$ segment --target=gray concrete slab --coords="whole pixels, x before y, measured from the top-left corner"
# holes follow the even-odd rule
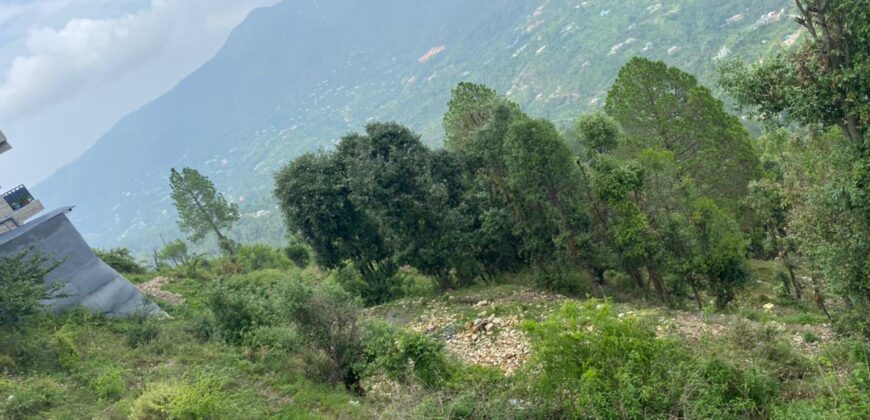
[[[0,235],[0,256],[11,256],[26,252],[40,252],[49,258],[62,263],[46,277],[46,284],[63,284],[58,294],[64,295],[47,303],[53,312],[58,312],[78,305],[82,305],[96,312],[104,313],[110,316],[123,316],[139,311],[157,315],[165,313],[155,304],[147,300],[143,294],[122,276],[98,258],[66,216],[73,208],[68,206],[53,211],[37,218],[10,232]]]

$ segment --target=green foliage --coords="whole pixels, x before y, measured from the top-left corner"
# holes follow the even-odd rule
[[[190,384],[184,383],[157,383],[148,385],[146,390],[134,403],[129,418],[136,419],[215,419],[222,418],[226,413],[231,405],[222,389],[224,387],[218,379],[203,377]]]
[[[281,250],[273,248],[267,245],[259,244],[254,245],[245,245],[238,248],[235,256],[239,263],[244,267],[245,271],[250,272],[271,269],[285,269],[289,267],[291,262]]]
[[[865,189],[870,172],[870,139],[867,134],[870,123],[870,107],[866,99],[870,92],[864,76],[870,71],[870,26],[867,18],[870,5],[867,1],[827,1],[803,0],[797,2],[798,22],[806,31],[801,44],[750,67],[736,61],[721,66],[721,83],[740,104],[751,109],[754,116],[773,125],[795,123],[811,128],[810,133],[789,140],[774,143],[780,153],[771,159],[782,175],[782,182],[776,184],[788,199],[788,227],[795,231],[800,253],[808,257],[812,265],[818,264],[834,292],[853,303],[844,318],[858,320],[870,306],[870,288],[866,285],[870,267],[865,256],[870,252],[870,243],[866,240],[870,227],[867,216],[870,206]],[[868,333],[859,323],[848,322],[840,325],[853,325],[857,332]],[[839,135],[818,128],[837,128]],[[780,134],[771,137],[781,139],[786,136]]]
[[[183,232],[188,233],[191,241],[200,242],[210,233],[215,233],[222,251],[233,255],[235,245],[226,237],[224,232],[230,229],[239,219],[239,210],[237,204],[229,203],[221,193],[217,192],[212,182],[196,170],[189,168],[184,168],[179,172],[173,168],[170,175],[171,197],[179,216],[178,225]]]
[[[367,325],[366,330],[364,350],[368,365],[358,370],[366,370],[369,375],[383,371],[392,378],[406,382],[411,373],[428,388],[437,388],[450,378],[451,368],[447,360],[443,344],[437,340],[419,333],[398,329],[386,323],[377,322]]]
[[[297,326],[299,332],[307,341],[314,351],[313,357],[322,356],[324,372],[326,381],[333,385],[343,383],[349,390],[358,391],[360,378],[357,367],[363,353],[362,329],[360,323],[361,306],[358,301],[340,286],[332,282],[325,282],[313,287],[305,285],[298,281],[292,281],[285,291],[283,305],[289,316]]]
[[[591,300],[581,305],[569,303],[543,323],[529,322],[526,327],[532,337],[535,362],[541,370],[536,387],[540,404],[552,415],[567,417],[615,418],[666,417],[714,418],[759,415],[764,413],[772,388],[762,379],[738,369],[718,359],[692,358],[689,352],[673,339],[658,338],[649,322],[634,315],[618,316],[610,303]]]
[[[446,136],[444,142],[446,148],[463,154],[474,160],[483,158],[475,155],[475,151],[484,152],[475,143],[474,134],[489,122],[495,109],[493,105],[501,100],[500,94],[481,84],[475,84],[461,81],[452,91],[448,109],[443,118],[443,125]]]
[[[759,117],[770,122],[791,121],[810,126],[819,125],[840,127],[850,140],[866,152],[867,130],[870,119],[870,106],[866,99],[870,93],[870,87],[866,82],[866,76],[870,70],[870,3],[866,0],[797,0],[799,16],[797,21],[807,32],[799,47],[785,50],[757,64],[748,67],[738,61],[727,62],[720,71],[722,84],[742,105],[754,108],[754,113]]]
[[[135,348],[147,344],[157,338],[160,332],[158,321],[152,316],[143,312],[139,312],[130,316],[131,321],[128,325],[126,333],[126,341],[129,346]]]
[[[289,259],[299,268],[303,269],[307,267],[310,261],[310,256],[308,248],[302,244],[292,244],[285,248],[284,247],[284,252],[285,256]]]
[[[146,270],[143,266],[132,254],[128,248],[115,248],[117,249],[103,250],[93,250],[101,260],[120,273],[129,274],[142,274],[146,272]]]
[[[42,301],[51,298],[60,286],[46,286],[45,277],[59,264],[50,262],[45,256],[22,253],[9,257],[0,255],[0,327],[15,326],[43,311]]]
[[[163,262],[167,262],[176,267],[185,265],[191,262],[192,258],[189,253],[187,244],[183,240],[179,239],[165,244],[163,248],[158,251],[156,256],[159,261]]]
[[[664,62],[634,57],[623,67],[607,95],[606,112],[620,123],[627,137],[626,151],[630,155],[647,148],[661,148],[671,151],[683,171],[692,178],[702,194],[716,199],[719,205],[732,207],[745,193],[749,181],[757,176],[759,164],[751,145],[749,135],[736,117],[727,114],[721,101],[714,98],[706,87],[699,86],[695,77],[676,68],[667,66]]]
[[[351,134],[344,137],[333,154],[319,156],[309,155],[295,160],[276,176],[276,196],[281,203],[289,229],[295,231],[316,251],[319,263],[326,268],[337,268],[350,260],[359,270],[370,289],[363,295],[367,301],[379,303],[391,298],[389,282],[393,279],[399,264],[406,264],[434,277],[442,288],[449,288],[456,282],[466,282],[475,275],[475,262],[469,257],[471,244],[467,234],[469,222],[456,198],[460,193],[450,188],[460,188],[462,183],[458,165],[449,154],[431,152],[420,142],[419,137],[405,128],[393,123],[374,123],[367,126],[365,135]]]
[[[736,293],[751,280],[746,265],[746,246],[738,226],[725,211],[717,207],[712,200],[701,199],[694,203],[690,221],[694,248],[696,253],[693,262],[695,272],[705,277],[707,290],[715,297],[718,310],[724,309],[734,298]]]
[[[41,412],[58,404],[63,395],[63,387],[52,379],[47,377],[35,377],[22,382],[13,382],[0,377],[0,417],[9,418],[23,418],[36,416]]]
[[[104,361],[100,366],[91,365],[87,367],[87,371],[83,372],[87,384],[99,398],[113,400],[121,396],[127,391],[128,385],[125,377],[125,373],[122,369]]]
[[[514,192],[510,206],[516,218],[515,234],[524,238],[523,251],[534,264],[542,264],[559,249],[571,257],[580,245],[578,240],[588,220],[579,199],[577,166],[571,159],[571,152],[553,125],[549,121],[522,119],[511,125],[505,141],[505,161],[508,173],[508,185]]]
[[[274,281],[268,278],[260,279],[254,276],[235,276],[217,281],[207,299],[206,304],[213,314],[220,337],[227,343],[238,345],[247,345],[251,336],[259,327],[273,325],[279,317],[277,309],[275,308]]]
[[[616,149],[619,145],[619,139],[622,134],[620,125],[615,119],[603,113],[582,114],[575,123],[575,132],[579,137],[579,141],[589,157],[599,154],[607,153]]]

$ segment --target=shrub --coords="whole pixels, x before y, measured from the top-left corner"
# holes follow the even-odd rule
[[[386,323],[377,322],[368,325],[366,329],[365,352],[368,363],[366,369],[370,374],[379,371],[384,371],[389,377],[402,381],[406,380],[411,373],[429,388],[436,388],[449,378],[450,368],[444,350],[443,343],[419,333],[398,329]]]
[[[85,376],[85,380],[90,389],[94,391],[99,398],[104,399],[112,399],[122,396],[127,389],[127,384],[124,375],[124,371],[120,368],[107,363],[100,363],[99,366],[96,364],[91,364],[88,371],[84,372]]]
[[[206,316],[200,316],[191,321],[185,328],[186,332],[196,338],[198,342],[203,343],[208,342],[217,335],[217,329],[213,318]]]
[[[125,330],[126,341],[129,346],[135,348],[148,343],[155,339],[159,336],[160,329],[156,319],[143,312],[138,312],[130,315],[130,322]]]
[[[179,239],[165,244],[163,248],[156,253],[156,257],[160,263],[170,263],[172,267],[176,267],[188,264],[191,259],[191,257],[189,253],[187,244],[183,240]]]
[[[856,305],[852,308],[843,311],[835,317],[834,328],[837,333],[844,335],[853,335],[857,336],[870,337],[870,306]]]
[[[650,322],[635,316],[616,316],[610,303],[591,300],[585,304],[567,303],[555,314],[542,323],[529,322],[526,327],[532,339],[536,367],[541,370],[536,379],[537,403],[558,417],[577,418],[710,417],[752,417],[762,413],[773,389],[763,378],[743,372],[720,360],[695,357],[677,341],[669,338],[658,338]]]
[[[7,326],[14,326],[43,311],[42,301],[51,298],[54,291],[58,290],[60,286],[46,287],[44,278],[58,265],[50,263],[46,257],[39,254],[28,256],[25,252],[11,257],[0,257],[0,272],[2,283],[0,287],[0,325]]]
[[[290,261],[281,251],[266,245],[259,244],[255,245],[247,245],[239,247],[237,251],[236,258],[243,267],[245,271],[249,272],[267,269],[287,269],[290,265]]]
[[[610,304],[592,300],[581,306],[571,303],[565,304],[558,313],[542,323],[528,323],[527,329],[531,335],[536,359],[541,367],[540,390],[547,406],[567,417],[641,417],[650,412],[667,413],[674,390],[666,386],[669,369],[682,361],[675,342],[668,340],[657,340],[654,331],[643,319],[631,316],[620,319],[614,315]]]
[[[300,347],[301,341],[297,330],[291,326],[283,325],[271,325],[267,326],[259,326],[249,333],[246,344],[254,348],[272,349],[288,353],[294,351]]]
[[[198,380],[192,384],[174,383],[158,383],[150,386],[134,403],[129,418],[136,419],[221,419],[229,409],[228,399],[222,390],[223,386],[218,380],[206,377]]]
[[[332,282],[324,282],[312,288],[304,285],[298,280],[291,283],[285,292],[285,303],[289,315],[296,325],[300,333],[315,350],[323,356],[326,379],[332,385],[343,383],[348,389],[359,391],[359,374],[356,370],[363,353],[362,334],[359,321],[361,307],[358,301],[340,286]]]
[[[13,419],[30,417],[55,406],[63,399],[63,388],[51,378],[44,377],[28,378],[22,382],[13,382],[0,378],[0,418],[8,418]]]
[[[308,249],[305,245],[301,244],[293,244],[284,249],[285,256],[292,261],[297,267],[302,268],[306,268],[310,261],[310,253]]]
[[[405,293],[409,280],[405,273],[391,269],[382,269],[370,271],[364,277],[355,266],[349,263],[335,270],[332,276],[335,281],[354,296],[359,296],[367,307],[380,304],[403,297]]]
[[[54,343],[57,353],[60,366],[68,370],[76,370],[82,359],[82,352],[79,343],[79,336],[73,325],[65,324],[59,330],[54,333]]]
[[[146,272],[146,269],[141,265],[127,248],[114,248],[116,249],[104,250],[95,249],[94,251],[101,260],[118,272],[128,274],[141,274]]]
[[[731,339],[738,347],[751,353],[752,358],[769,367],[779,378],[783,380],[803,377],[810,370],[809,360],[794,351],[790,342],[779,339],[779,331],[772,327],[754,327],[748,323],[744,322],[736,325],[730,335]]]
[[[41,323],[32,322],[27,325],[27,329],[12,329],[0,328],[0,376],[4,373],[11,374],[19,374],[28,372],[52,370],[57,368],[58,356],[54,338]]]
[[[250,333],[260,326],[272,325],[277,319],[277,314],[272,301],[273,297],[269,287],[260,287],[263,285],[250,281],[246,276],[238,276],[219,281],[207,298],[207,304],[214,316],[217,328],[223,340],[230,344],[241,345],[245,344]]]

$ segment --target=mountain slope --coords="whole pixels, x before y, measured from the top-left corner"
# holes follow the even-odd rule
[[[238,239],[279,242],[283,239],[282,224],[271,199],[272,173],[294,156],[329,145],[346,131],[359,130],[372,119],[396,120],[420,132],[430,145],[440,142],[440,124],[452,87],[462,80],[485,83],[510,97],[531,114],[549,117],[566,127],[578,114],[599,107],[620,66],[633,54],[664,60],[696,74],[709,86],[714,79],[715,58],[736,55],[752,59],[789,41],[797,26],[787,22],[791,0],[743,0],[724,2],[715,0],[627,1],[525,0],[438,0],[287,0],[272,7],[255,10],[231,35],[222,50],[208,63],[188,77],[172,91],[122,119],[85,154],[34,189],[48,205],[78,204],[72,218],[92,244],[101,247],[123,245],[142,253],[160,245],[160,237],[176,237],[175,214],[168,197],[168,168],[191,165],[213,179],[233,200],[241,203],[245,215],[236,233]]]

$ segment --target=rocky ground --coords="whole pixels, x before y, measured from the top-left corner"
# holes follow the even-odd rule
[[[413,330],[443,339],[446,347],[454,356],[468,363],[498,368],[508,374],[512,374],[528,360],[531,351],[529,338],[520,325],[526,319],[541,320],[560,307],[569,298],[556,294],[550,294],[525,288],[519,288],[508,293],[500,293],[487,297],[485,293],[453,296],[429,301],[418,299],[400,304],[399,308],[409,311],[422,308],[422,312],[403,324]],[[759,322],[746,319],[736,315],[707,315],[693,312],[669,310],[658,308],[637,309],[617,305],[621,314],[649,317],[656,321],[658,334],[676,336],[691,343],[697,342],[706,336],[713,338],[738,333],[740,327],[755,329],[769,328],[790,342],[794,348],[807,355],[817,354],[822,344],[833,341],[835,337],[829,324],[788,324],[774,320]],[[397,319],[403,318],[391,313]],[[772,312],[773,308],[765,308]]]
[[[178,305],[184,302],[183,296],[161,289],[167,284],[172,281],[167,277],[159,276],[145,283],[137,284],[136,286],[140,291],[149,297],[163,301],[173,305]]]

